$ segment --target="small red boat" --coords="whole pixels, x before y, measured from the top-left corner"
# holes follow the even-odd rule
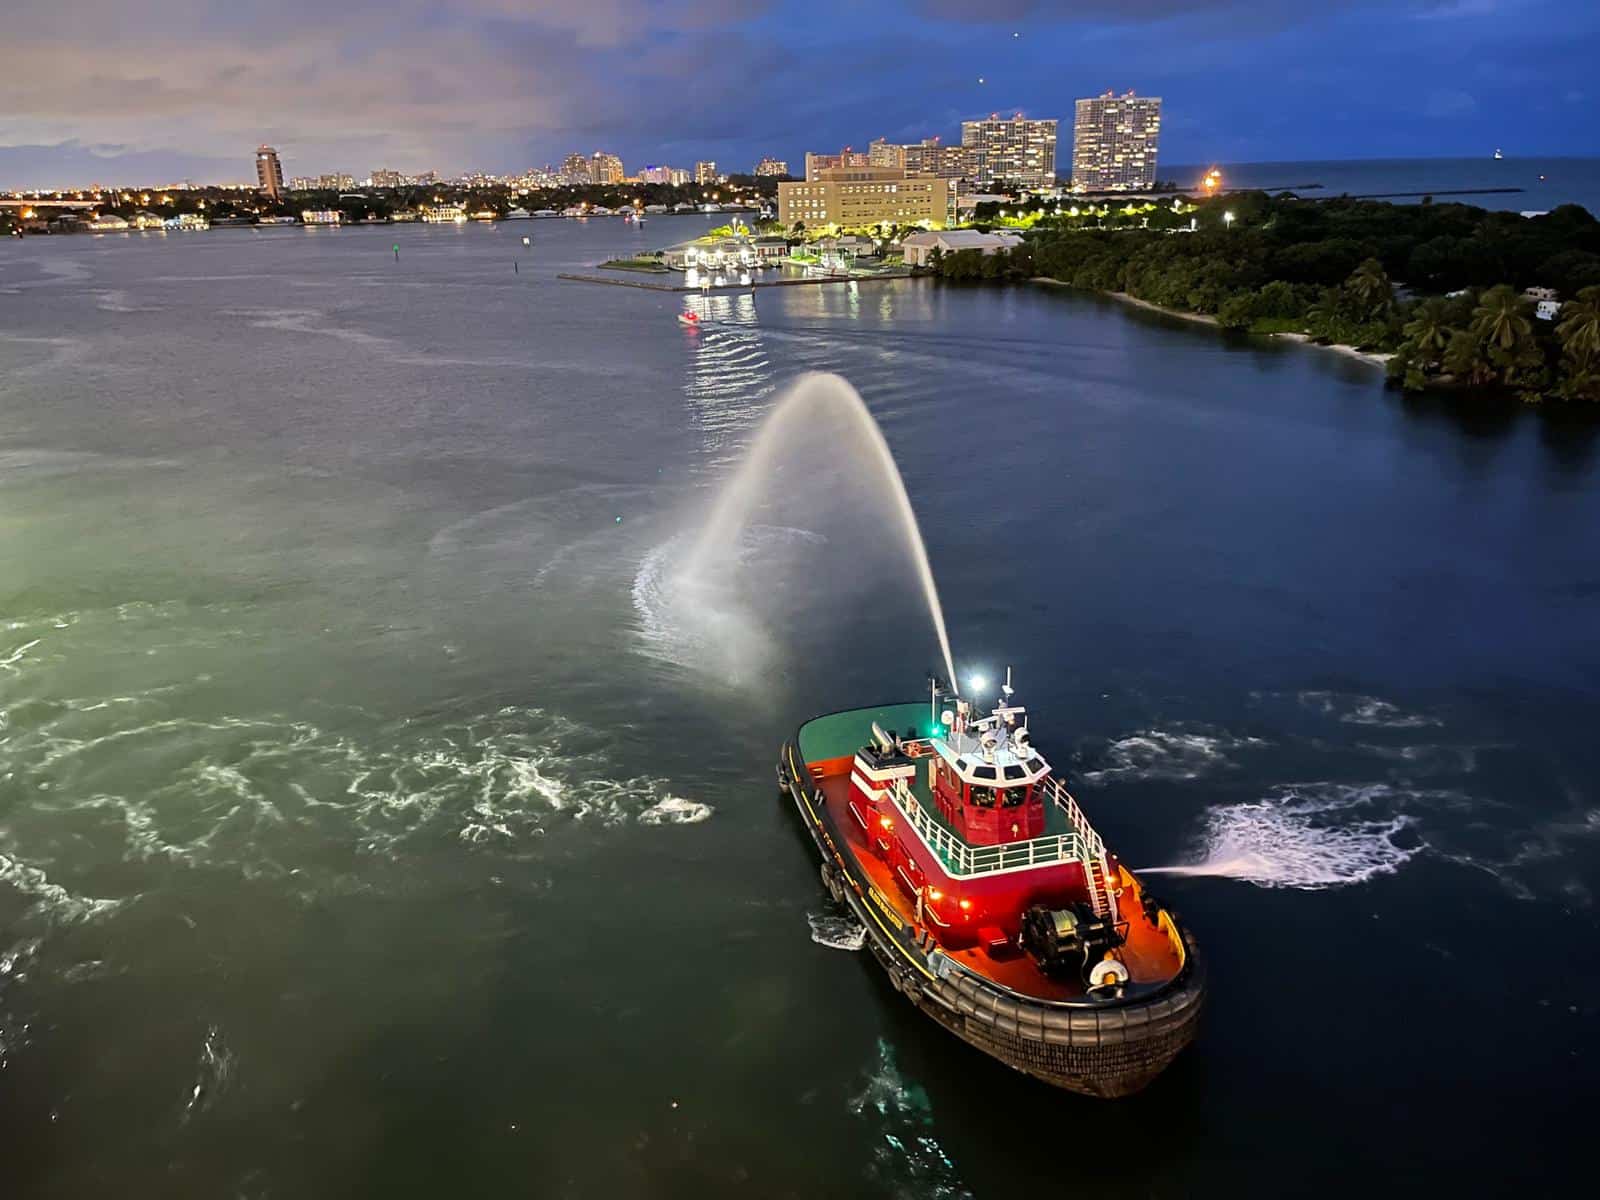
[[[1000,701],[987,716],[978,716],[968,700],[932,692],[929,701],[840,712],[808,720],[782,749],[777,775],[821,853],[823,883],[866,929],[866,942],[898,990],[942,1025],[1000,1061],[1052,1085],[1104,1098],[1132,1094],[1153,1080],[1194,1037],[1204,998],[1203,970],[1191,935],[1110,851],[1032,741],[1025,708],[1014,702],[1009,670]]]
[[[686,327],[697,328],[701,326],[702,321],[698,314],[691,311],[684,311],[677,314],[677,318],[678,322]]]

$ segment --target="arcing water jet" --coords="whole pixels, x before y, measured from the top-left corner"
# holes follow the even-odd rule
[[[908,554],[915,566],[936,633],[950,686],[956,687],[956,675],[942,608],[922,535],[900,472],[878,425],[855,389],[843,378],[826,372],[802,375],[769,415],[740,468],[725,486],[689,554],[681,576],[692,579],[737,543],[763,486],[775,468],[781,451],[802,424],[831,416],[849,426],[849,435],[866,448],[873,466],[872,482],[887,494]]]

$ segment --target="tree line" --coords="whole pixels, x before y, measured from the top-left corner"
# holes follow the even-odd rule
[[[1089,290],[1122,293],[1171,309],[1213,315],[1224,328],[1262,333],[1301,332],[1319,341],[1393,353],[1388,369],[1395,383],[1411,390],[1443,386],[1498,387],[1532,401],[1547,398],[1600,401],[1600,223],[1583,208],[1570,205],[1530,218],[1458,204],[1399,205],[1343,199],[1310,201],[1252,193],[1215,198],[1189,210],[1108,206],[1042,216],[1014,251],[991,255],[965,250],[939,259],[935,271],[949,281],[1004,281],[1042,276]],[[1554,319],[1540,319],[1524,288],[1553,288],[1564,303]]]

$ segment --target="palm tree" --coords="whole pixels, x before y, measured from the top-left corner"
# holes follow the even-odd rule
[[[1569,359],[1561,382],[1556,392],[1565,399],[1600,401],[1600,363],[1593,359],[1583,360]]]
[[[1474,311],[1471,328],[1473,333],[1492,348],[1511,352],[1532,335],[1532,325],[1527,314],[1529,303],[1509,285],[1502,284],[1488,290],[1481,297]]]
[[[1359,302],[1364,312],[1370,316],[1387,309],[1392,302],[1392,285],[1379,260],[1370,257],[1361,263],[1346,282],[1346,288]]]
[[[1566,356],[1578,364],[1588,364],[1600,361],[1600,286],[1590,286],[1579,291],[1576,298],[1563,306],[1561,320],[1557,328],[1557,334]]]
[[[1473,384],[1483,384],[1494,378],[1494,369],[1488,358],[1484,341],[1469,330],[1454,330],[1451,335],[1442,363],[1444,370],[1457,380]]]
[[[1441,299],[1430,299],[1416,309],[1411,320],[1404,326],[1402,331],[1405,337],[1415,349],[1424,368],[1438,363],[1454,331],[1447,322],[1447,307]]]

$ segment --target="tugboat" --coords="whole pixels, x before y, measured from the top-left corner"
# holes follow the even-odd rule
[[[972,1045],[1020,1071],[1057,1087],[1104,1098],[1127,1096],[1149,1084],[1194,1037],[1204,998],[1204,972],[1193,938],[1174,913],[1148,893],[1105,844],[1032,741],[1025,707],[1015,702],[1009,668],[999,701],[988,715],[978,715],[970,701],[931,684],[928,701],[836,712],[807,721],[781,750],[777,776],[821,853],[823,884],[864,926],[868,945],[894,985],[919,1009]]]

